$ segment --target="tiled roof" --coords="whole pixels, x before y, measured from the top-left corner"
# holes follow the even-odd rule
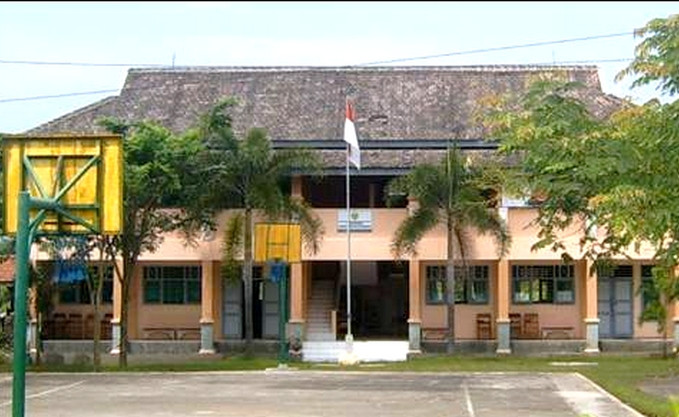
[[[14,257],[8,257],[4,262],[0,262],[0,284],[5,283],[10,283],[14,281],[15,266]]]
[[[586,87],[583,96],[595,114],[604,115],[619,107],[623,100],[602,93],[596,66],[473,66],[424,66],[420,67],[217,67],[150,69],[131,69],[119,96],[105,99],[32,129],[26,133],[87,132],[102,131],[96,124],[96,118],[107,115],[130,120],[154,119],[177,133],[193,125],[198,117],[224,96],[234,96],[239,102],[232,112],[236,134],[241,134],[250,127],[264,127],[273,141],[341,140],[344,121],[344,101],[347,96],[354,100],[357,118],[356,123],[359,140],[411,141],[416,140],[477,140],[485,137],[481,127],[471,120],[480,100],[490,95],[522,91],[534,78],[551,74],[565,74],[569,80],[582,82]],[[416,157],[396,152],[391,159],[376,152],[363,158],[364,167],[401,166]]]

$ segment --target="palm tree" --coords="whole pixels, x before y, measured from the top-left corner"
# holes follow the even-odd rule
[[[392,251],[398,259],[405,254],[415,254],[417,244],[426,233],[441,223],[445,226],[447,235],[446,297],[448,329],[447,334],[447,352],[452,354],[455,334],[454,322],[455,290],[455,249],[456,245],[464,263],[465,259],[468,227],[474,228],[483,234],[491,233],[498,244],[500,254],[505,254],[509,241],[509,236],[504,222],[496,211],[490,207],[488,193],[493,185],[488,183],[487,171],[482,164],[472,163],[470,159],[461,155],[457,148],[448,148],[445,159],[438,164],[427,163],[416,166],[406,175],[395,179],[387,185],[387,195],[406,195],[417,200],[418,205],[412,214],[399,225],[392,242]]]
[[[222,272],[229,279],[240,272],[244,288],[246,354],[252,353],[253,325],[252,295],[253,291],[253,253],[252,249],[253,231],[253,214],[258,210],[268,219],[289,222],[299,222],[306,249],[313,253],[317,252],[322,232],[322,222],[301,199],[293,198],[286,190],[286,185],[294,173],[314,174],[320,172],[320,162],[315,153],[301,149],[274,151],[265,131],[260,128],[249,129],[242,141],[236,138],[231,128],[231,120],[228,109],[237,103],[231,99],[221,101],[202,117],[198,132],[205,148],[202,159],[203,173],[200,178],[203,197],[196,200],[203,210],[207,207],[213,211],[227,208],[238,209],[237,213],[229,218],[225,230],[223,265]],[[242,268],[235,258],[242,254]]]

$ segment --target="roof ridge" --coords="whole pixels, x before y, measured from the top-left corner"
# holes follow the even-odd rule
[[[49,126],[62,120],[85,113],[92,110],[105,105],[121,96],[115,95],[106,97],[100,100],[65,114],[49,121],[39,125],[24,132],[29,134],[33,132],[40,131],[46,128],[49,128]]]
[[[353,72],[372,72],[389,71],[393,72],[406,71],[440,71],[461,72],[468,71],[489,72],[512,71],[550,71],[559,70],[582,71],[598,71],[598,66],[591,65],[516,64],[492,64],[488,65],[458,65],[428,66],[304,66],[174,66],[147,68],[129,68],[128,73],[188,72],[282,72],[311,71],[332,72],[336,71]]]

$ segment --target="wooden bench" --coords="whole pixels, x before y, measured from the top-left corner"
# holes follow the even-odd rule
[[[170,327],[145,327],[143,331],[142,337],[145,339],[158,340],[175,340],[175,329]]]
[[[158,340],[200,340],[200,328],[196,327],[147,327],[143,329],[143,336],[145,339]]]
[[[200,328],[194,327],[189,327],[185,328],[175,328],[175,338],[178,340],[200,340],[201,335]]]
[[[422,339],[426,341],[442,341],[446,340],[448,329],[446,328],[422,328]]]
[[[542,326],[541,329],[541,335],[543,339],[573,339],[574,329],[572,326]]]

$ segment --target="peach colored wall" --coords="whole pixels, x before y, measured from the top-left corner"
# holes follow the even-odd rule
[[[634,338],[655,338],[662,337],[662,333],[658,332],[656,321],[646,321],[642,323],[639,322],[639,318],[642,312],[642,297],[639,290],[642,282],[641,271],[641,265],[647,263],[637,262],[633,262],[633,294],[634,334]],[[673,333],[673,312],[669,310],[667,321],[668,337],[672,337]]]
[[[455,307],[455,333],[457,339],[476,339],[476,314],[481,313],[489,313],[493,316],[493,306],[495,302],[494,276],[495,270],[494,265],[489,265],[489,300],[488,304],[457,304]],[[421,288],[420,293],[420,299],[422,307],[422,328],[443,328],[447,327],[447,317],[445,304],[426,304],[426,267],[433,265],[441,265],[441,262],[434,262],[428,261],[420,263],[420,284]],[[485,263],[471,263],[474,264],[487,264]]]
[[[508,211],[508,226],[510,235],[512,239],[512,244],[509,252],[506,257],[511,260],[521,259],[522,260],[560,260],[560,253],[551,251],[548,247],[537,251],[533,251],[532,247],[536,241],[539,229],[535,226],[531,224],[536,216],[538,210],[531,208],[510,208]],[[578,225],[574,225],[564,231],[560,235],[564,238],[566,249],[573,258],[578,259],[582,256],[579,247],[579,240],[582,234],[582,228]]]
[[[372,232],[366,232],[351,231],[352,256],[352,260],[393,260],[394,258],[390,251],[390,243],[397,226],[407,215],[407,210],[403,209],[370,209],[372,214]],[[314,255],[304,252],[302,257],[306,260],[337,260],[346,259],[347,251],[347,233],[337,231],[338,209],[316,209],[315,211],[322,220],[325,232],[321,245],[320,251]]]
[[[373,217],[373,232],[352,232],[352,259],[363,260],[393,260],[389,247],[394,233],[400,223],[407,215],[407,209],[403,208],[385,209],[370,209]],[[217,217],[218,228],[207,240],[198,236],[195,247],[188,245],[178,232],[167,233],[163,242],[155,252],[142,254],[140,261],[180,261],[220,260],[223,226],[232,212],[224,209]],[[542,260],[559,260],[559,254],[547,249],[533,252],[530,247],[536,242],[537,228],[531,225],[537,212],[535,208],[509,208],[508,213],[508,223],[513,242],[507,259]],[[337,221],[338,209],[314,209],[323,221],[325,233],[321,242],[321,251],[314,255],[303,251],[304,260],[327,260],[346,259],[346,234],[337,232]],[[418,247],[419,260],[437,260],[444,259],[446,255],[445,231],[443,226],[439,225],[422,239]],[[478,236],[471,242],[468,258],[479,260],[498,260],[496,246],[491,236],[478,234],[471,230],[472,235]],[[581,228],[577,224],[560,234],[566,239],[568,249],[575,258],[579,258],[578,240],[581,234]],[[629,251],[628,255],[635,259],[651,259],[652,251],[648,245],[642,245],[640,252]],[[45,253],[39,252],[36,259],[43,260],[49,259]],[[255,221],[263,221],[262,216],[255,216]]]
[[[582,263],[576,263],[574,272],[575,300],[574,304],[514,304],[512,298],[511,267],[514,265],[546,265],[555,264],[554,262],[520,261],[512,260],[510,263],[510,272],[509,276],[510,280],[509,291],[510,302],[509,309],[509,313],[537,313],[540,327],[547,326],[568,326],[574,329],[574,338],[584,338],[584,318],[582,314],[581,304],[584,303],[584,291],[582,279],[579,279],[583,272]]]
[[[134,328],[135,331],[134,338],[143,338],[143,329],[149,327],[177,327],[200,328],[200,324],[201,304],[182,305],[170,304],[145,304],[143,298],[143,267],[152,265],[156,266],[161,265],[165,266],[190,265],[201,265],[194,262],[190,263],[176,262],[145,262],[139,264],[135,275],[134,296],[134,306],[136,311],[135,320],[130,322],[130,329]]]
[[[217,224],[221,226],[207,239],[198,238],[196,247],[188,246],[178,233],[167,234],[164,241],[155,253],[144,253],[140,258],[141,264],[152,263],[174,264],[199,263],[203,260],[220,261],[223,227],[230,211],[223,211],[218,215]],[[373,232],[352,232],[352,260],[393,260],[390,250],[391,239],[398,226],[408,214],[406,208],[386,209],[371,209],[373,220]],[[141,272],[141,267],[136,278],[132,296],[130,314],[130,337],[137,337],[141,328],[156,325],[198,326],[201,306],[158,306],[143,304]],[[507,257],[511,262],[539,263],[547,261],[554,262],[560,260],[559,254],[548,249],[537,251],[530,250],[536,239],[537,229],[531,225],[537,211],[532,208],[509,208],[508,213],[508,223],[513,242]],[[567,325],[575,327],[578,337],[583,335],[583,313],[580,307],[584,301],[582,279],[576,279],[576,305],[546,305],[516,306],[510,303],[510,312],[536,311],[540,316],[541,325]],[[338,209],[315,209],[323,222],[325,230],[319,252],[314,255],[303,251],[304,261],[325,260],[341,260],[346,258],[346,234],[337,232],[337,221]],[[444,226],[439,226],[423,237],[418,246],[418,257],[422,269],[429,262],[443,260],[446,256],[446,240]],[[496,262],[498,258],[494,241],[490,236],[478,235],[471,243],[467,255],[471,262],[491,262],[490,290],[491,298],[495,292]],[[430,306],[425,303],[426,277],[421,269],[422,327],[441,327],[445,325],[445,306]],[[461,305],[457,308],[456,324],[460,338],[475,337],[475,315],[485,306]],[[221,278],[215,277],[215,337],[221,337],[222,303]],[[577,225],[562,233],[571,254],[578,258],[580,254],[578,244],[582,229]],[[657,337],[654,323],[637,324],[635,317],[635,337]],[[653,253],[647,245],[642,245],[642,249],[637,253],[630,250],[629,255],[636,260],[650,259]],[[640,296],[635,293],[634,313],[638,316],[640,310]],[[491,301],[485,309],[495,317],[494,305]],[[45,253],[39,253],[37,259],[47,259]],[[57,310],[75,308],[58,305]],[[635,290],[639,284],[635,280]],[[256,216],[256,221],[263,220]],[[219,269],[216,263],[215,272]]]
[[[509,313],[538,313],[540,326],[569,326],[574,328],[574,338],[584,337],[582,326],[583,321],[579,304],[582,299],[582,281],[575,278],[575,304],[535,304],[529,305],[513,304],[511,300],[512,285],[509,285],[510,296]],[[496,318],[494,307],[496,296],[495,279],[497,272],[497,263],[491,265],[489,281],[490,301],[488,305],[462,304],[455,305],[455,320],[456,334],[459,339],[476,339],[476,313],[491,313],[493,322]],[[441,263],[433,262],[423,262],[421,273],[422,280],[421,284],[422,320],[422,328],[445,328],[447,324],[445,305],[426,305],[426,265],[435,265]],[[513,263],[520,264],[547,264],[544,262],[526,261],[510,262],[510,268]],[[576,266],[575,275],[578,278],[580,271],[579,266]]]

